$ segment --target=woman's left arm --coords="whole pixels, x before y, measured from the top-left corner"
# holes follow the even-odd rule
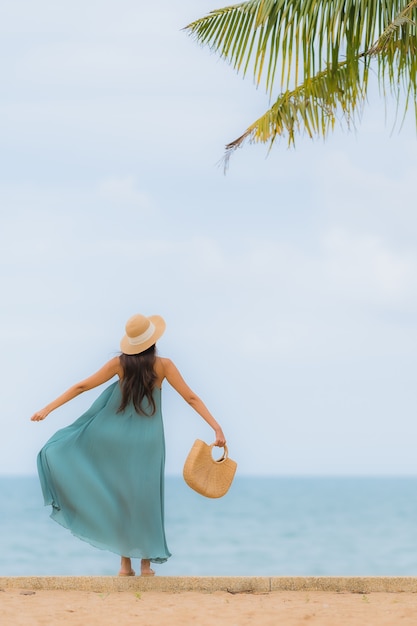
[[[182,396],[187,403],[191,405],[198,414],[212,427],[215,432],[215,445],[222,448],[226,442],[225,436],[220,425],[218,423],[202,401],[188,386],[175,365],[170,359],[165,358],[160,360],[163,364],[164,374],[170,385]]]
[[[41,421],[46,418],[49,413],[86,391],[96,387],[106,382],[115,376],[121,374],[121,367],[119,357],[115,357],[106,363],[102,368],[92,375],[84,380],[77,383],[71,387],[61,395],[43,408],[35,413],[31,418],[31,421]]]

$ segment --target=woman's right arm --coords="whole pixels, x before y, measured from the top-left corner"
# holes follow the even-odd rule
[[[102,368],[92,375],[84,380],[74,385],[57,398],[47,405],[42,409],[38,411],[31,417],[31,421],[41,421],[46,418],[49,413],[84,392],[100,385],[114,377],[116,375],[121,375],[121,367],[119,357],[115,357],[105,364]]]
[[[224,434],[220,426],[203,402],[188,386],[177,368],[171,360],[166,358],[162,358],[164,373],[165,377],[169,383],[200,416],[212,427],[215,432],[215,445],[221,447],[225,446],[226,440]]]

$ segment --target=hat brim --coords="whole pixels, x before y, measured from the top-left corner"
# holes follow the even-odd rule
[[[151,337],[144,342],[138,345],[133,345],[131,344],[127,335],[123,337],[120,343],[120,348],[122,353],[129,355],[139,354],[155,344],[158,339],[162,336],[164,332],[166,327],[166,323],[162,317],[157,315],[156,315],[146,317],[155,326],[155,330]]]

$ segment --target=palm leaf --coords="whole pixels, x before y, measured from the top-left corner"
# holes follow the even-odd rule
[[[416,101],[417,89],[417,48],[416,25],[412,18],[417,6],[417,0],[404,4],[404,0],[249,0],[214,11],[185,28],[200,44],[207,45],[244,75],[251,71],[257,86],[263,81],[267,91],[271,96],[277,79],[281,94],[273,106],[238,138],[226,146],[226,165],[232,152],[246,141],[273,143],[277,137],[287,133],[290,144],[294,142],[295,134],[303,130],[310,136],[317,134],[324,136],[333,128],[339,111],[349,120],[353,119],[358,107],[365,102],[370,64],[375,62],[383,94],[388,86],[397,96],[404,90],[406,97],[406,108],[412,96]]]
[[[336,71],[332,70],[332,82],[328,80],[329,71],[324,71],[295,89],[281,94],[277,100],[270,109],[250,126],[246,130],[241,136],[226,145],[226,150],[224,158],[224,168],[227,169],[231,155],[246,142],[253,143],[270,143],[271,148],[277,138],[287,135],[289,145],[294,144],[296,134],[303,131],[310,137],[320,134],[324,136],[333,129],[338,119],[339,110],[348,124],[353,123],[360,111],[366,97],[366,84],[368,68],[364,59],[358,64],[355,80],[352,81],[352,68],[348,66],[346,61],[340,64]]]
[[[363,50],[368,50],[387,24],[394,24],[395,20],[404,10],[404,0],[385,1],[377,0],[249,0],[241,3],[213,11],[206,16],[191,23],[185,29],[200,43],[208,46],[229,62],[237,70],[242,70],[245,75],[250,67],[258,85],[264,76],[266,88],[270,93],[273,88],[277,63],[281,64],[280,89],[296,84],[295,75],[302,70],[303,77],[310,77],[330,66],[336,69],[342,58],[354,58]],[[405,10],[410,13],[410,7],[416,3],[412,1]]]

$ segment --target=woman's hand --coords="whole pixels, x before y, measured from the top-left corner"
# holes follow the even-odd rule
[[[45,419],[49,413],[45,409],[41,409],[43,410],[38,411],[30,418],[32,422],[33,421],[41,421]]]
[[[223,432],[221,428],[217,429],[215,429],[215,437],[216,437],[214,445],[218,447],[224,447],[226,443],[226,439]]]

